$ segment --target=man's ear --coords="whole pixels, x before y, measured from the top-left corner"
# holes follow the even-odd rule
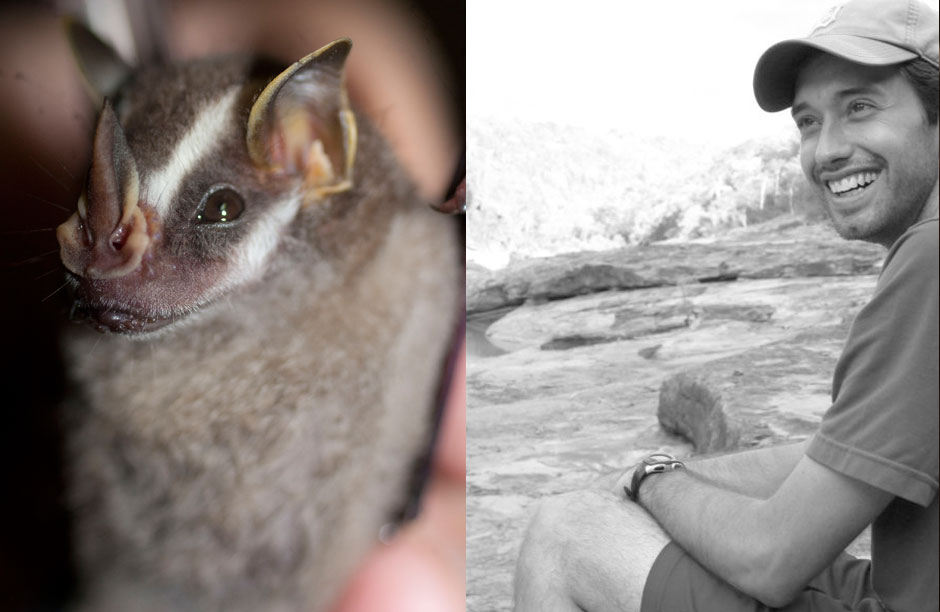
[[[257,98],[250,111],[246,135],[248,151],[254,163],[271,171],[302,177],[307,187],[307,202],[349,189],[352,185],[352,171],[357,142],[355,117],[350,109],[345,88],[344,65],[351,48],[350,39],[339,39],[298,61],[271,81]]]
[[[101,106],[104,98],[112,96],[124,82],[131,70],[130,66],[124,62],[113,48],[99,38],[80,22],[67,16],[63,21],[64,29],[75,59],[83,76],[86,88],[97,106]]]

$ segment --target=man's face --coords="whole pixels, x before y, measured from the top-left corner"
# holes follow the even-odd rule
[[[797,79],[792,113],[801,135],[801,165],[807,178],[820,197],[838,233],[844,238],[864,240],[890,246],[919,216],[938,179],[938,128],[927,124],[923,109],[912,86],[902,75],[897,67],[865,67],[820,52],[805,64]]]

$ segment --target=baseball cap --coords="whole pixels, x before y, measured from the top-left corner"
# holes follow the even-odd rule
[[[753,87],[758,104],[766,111],[772,112],[786,109],[792,104],[796,80],[800,63],[816,49],[855,63],[877,66],[899,64],[919,57],[940,68],[940,51],[938,45],[940,23],[937,12],[917,0],[852,0],[843,4],[832,7],[805,38],[786,40],[771,46],[760,58],[755,69]]]

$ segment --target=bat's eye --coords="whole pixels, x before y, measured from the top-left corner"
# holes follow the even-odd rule
[[[218,187],[208,192],[204,197],[196,217],[199,223],[226,223],[238,218],[243,212],[245,207],[243,198],[233,189],[229,187]]]

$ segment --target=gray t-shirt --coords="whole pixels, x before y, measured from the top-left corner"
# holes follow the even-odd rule
[[[857,316],[835,371],[833,386],[833,401],[807,451],[811,458],[837,471],[893,494],[895,498],[872,525],[872,579],[875,592],[893,612],[935,612],[939,609],[938,582],[940,539],[938,485],[940,478],[938,408],[938,316],[938,220],[932,219],[914,225],[891,247],[873,297]]]

